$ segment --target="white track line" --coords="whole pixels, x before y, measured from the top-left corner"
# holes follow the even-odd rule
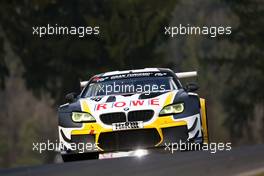
[[[264,174],[264,167],[256,169],[250,171],[244,172],[237,175],[235,176],[254,176],[260,174]]]

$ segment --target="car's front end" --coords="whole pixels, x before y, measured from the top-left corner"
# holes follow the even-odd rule
[[[205,114],[203,106],[204,100],[199,98],[196,94],[187,92],[182,88],[180,84],[173,83],[173,87],[169,81],[167,87],[163,92],[162,90],[139,93],[130,93],[114,94],[99,96],[89,96],[95,92],[89,90],[89,84],[83,91],[80,97],[73,103],[62,105],[59,109],[59,135],[60,141],[64,146],[62,152],[63,156],[81,153],[98,153],[122,151],[159,147],[180,141],[187,142],[201,143],[205,141],[204,133],[201,120]],[[164,76],[158,76],[156,83],[159,85],[166,79]],[[148,76],[143,81],[145,85],[149,80],[154,80],[156,76],[152,78]],[[106,81],[103,77],[95,81],[101,83]],[[96,85],[94,81],[92,86]],[[169,74],[168,71],[163,73]],[[173,81],[174,78],[169,78]]]

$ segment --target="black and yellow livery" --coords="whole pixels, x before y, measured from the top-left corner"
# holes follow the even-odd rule
[[[77,97],[71,97],[71,102],[60,106],[58,114],[59,116],[59,135],[60,141],[63,145],[61,153],[65,161],[77,159],[85,159],[98,158],[99,153],[123,151],[160,147],[171,143],[180,141],[198,143],[207,143],[209,138],[208,133],[206,110],[206,103],[205,99],[201,98],[194,92],[198,87],[193,84],[189,84],[184,87],[180,83],[179,78],[195,76],[195,72],[174,73],[170,69],[150,68],[145,69],[109,72],[96,75],[86,82],[82,82],[83,90]],[[119,89],[118,93],[113,89],[110,91],[104,90],[108,85],[115,86],[135,86],[140,87],[148,85],[147,87],[155,86],[155,90],[150,90],[140,89],[141,91]],[[86,145],[85,150],[79,151],[78,144]]]

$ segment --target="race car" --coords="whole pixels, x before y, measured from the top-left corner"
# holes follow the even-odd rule
[[[184,78],[197,76],[197,72],[186,72],[174,73],[172,70],[164,68],[147,68],[143,69],[107,72],[93,76],[89,81],[81,81],[82,92],[78,95],[71,93],[65,96],[69,103],[60,106],[58,110],[58,118],[59,140],[62,145],[61,150],[61,154],[64,161],[69,161],[87,159],[97,159],[100,153],[107,153],[123,151],[130,151],[140,149],[148,149],[159,148],[168,144],[181,141],[185,142],[202,144],[208,142],[208,132],[205,99],[201,98],[194,92],[199,88],[196,84],[190,83],[185,86],[181,84],[180,79]]]

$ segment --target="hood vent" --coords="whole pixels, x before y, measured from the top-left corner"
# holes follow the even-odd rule
[[[148,94],[148,93],[141,94],[139,97],[139,99],[147,99],[156,97],[165,93],[167,93],[167,91],[165,92],[153,92]]]
[[[109,96],[106,101],[106,103],[111,102],[115,102],[116,101],[116,97],[114,96]]]

